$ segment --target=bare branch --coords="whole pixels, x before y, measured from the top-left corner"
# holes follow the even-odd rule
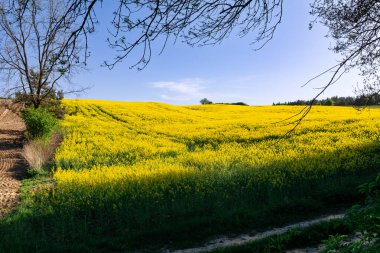
[[[184,42],[192,46],[202,46],[219,44],[235,30],[241,38],[252,32],[257,32],[253,43],[259,44],[258,50],[273,38],[273,34],[281,21],[283,0],[239,0],[235,1],[219,0],[204,1],[198,0],[184,0],[180,1],[166,0],[146,0],[138,1],[128,0],[120,2],[115,12],[112,22],[114,29],[111,33],[112,39],[108,39],[109,44],[117,53],[114,59],[105,63],[110,69],[130,56],[132,52],[139,51],[140,55],[137,61],[131,67],[140,70],[146,67],[152,56],[152,43],[156,41],[162,41],[162,46],[159,53],[163,51],[170,37],[176,41],[179,37]],[[133,37],[134,33],[138,35]]]

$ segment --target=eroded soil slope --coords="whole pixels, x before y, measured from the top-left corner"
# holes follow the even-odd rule
[[[3,216],[15,207],[19,201],[19,192],[21,183],[21,179],[27,167],[27,163],[22,155],[22,137],[25,130],[25,126],[22,119],[14,112],[18,110],[17,106],[6,106],[0,102],[0,217]]]

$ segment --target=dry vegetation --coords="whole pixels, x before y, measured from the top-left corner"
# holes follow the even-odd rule
[[[59,146],[63,138],[63,135],[59,133],[54,133],[49,141],[38,139],[32,140],[25,144],[23,148],[23,155],[25,159],[26,159],[28,163],[30,168],[37,170],[43,169],[44,165],[53,160],[56,148]]]

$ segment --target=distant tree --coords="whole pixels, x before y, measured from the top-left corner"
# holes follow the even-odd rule
[[[204,99],[200,100],[200,103],[203,105],[210,104],[214,103],[206,98],[202,98]]]
[[[232,103],[231,104],[231,105],[235,105],[248,106],[248,104],[244,102],[234,102]]]
[[[78,68],[83,67],[83,63],[88,56],[87,46],[78,39],[82,36],[86,36],[92,29],[92,22],[87,20],[92,11],[92,6],[84,1],[32,0],[0,0],[0,75],[7,81],[7,93],[17,93],[19,98],[23,98],[27,102],[38,108],[44,100],[52,98],[52,94],[60,87],[59,82],[62,78],[69,78]]]
[[[318,100],[319,99],[313,100],[299,100],[287,102],[283,102],[273,103],[273,105],[303,105],[307,106],[311,104],[313,101],[314,105],[326,105],[347,106],[363,106],[376,105],[380,104],[380,96],[379,94],[375,94],[372,96],[366,96],[362,95],[355,97],[342,97],[334,96],[330,98]]]
[[[215,104],[230,105],[235,105],[248,106],[248,104],[243,102],[236,102],[226,103],[220,102],[222,103],[215,103]]]
[[[323,104],[323,105],[328,106],[333,106],[334,105],[334,101],[330,98],[329,98],[325,100]]]

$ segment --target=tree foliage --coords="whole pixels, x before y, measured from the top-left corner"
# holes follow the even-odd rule
[[[203,105],[209,104],[213,104],[214,103],[206,98],[204,98],[200,100],[200,103]]]
[[[57,124],[57,120],[56,119],[47,109],[43,108],[38,108],[36,109],[32,108],[28,108],[22,113],[22,117],[26,125],[28,133],[30,138],[41,138],[49,136],[52,132],[54,128]]]

